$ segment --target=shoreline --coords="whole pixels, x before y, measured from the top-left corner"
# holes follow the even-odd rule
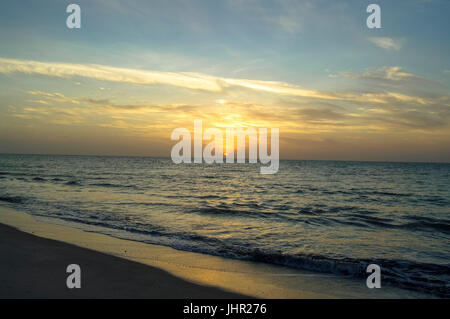
[[[0,284],[0,298],[11,298],[4,289],[9,285],[11,293],[15,293],[17,297],[34,298],[58,298],[54,291],[45,284],[41,294],[36,292],[26,293],[26,285],[43,280],[54,282],[52,275],[56,270],[63,280],[60,285],[63,289],[59,298],[100,298],[108,296],[120,298],[239,298],[247,296],[261,298],[434,298],[430,295],[388,286],[378,289],[368,289],[365,284],[365,280],[359,280],[261,263],[237,260],[203,254],[177,250],[169,247],[121,239],[97,233],[83,231],[81,229],[38,221],[31,215],[0,205],[0,223],[7,226],[0,226],[2,269],[0,281],[7,281],[8,285]],[[81,264],[89,262],[91,268],[84,271],[99,274],[91,279],[93,286],[91,290],[73,289],[80,291],[74,293],[65,286],[66,275],[65,268],[70,263]],[[75,259],[62,268],[53,269],[56,265],[50,261]],[[3,268],[9,269],[14,275],[2,277],[4,273]],[[109,285],[120,288],[102,290]],[[95,283],[96,278],[101,278],[104,283]],[[5,236],[6,232],[13,234],[11,239]],[[130,280],[130,274],[139,274]],[[15,228],[4,231],[9,226]],[[149,285],[155,288],[149,291]],[[11,242],[13,237],[15,245]]]

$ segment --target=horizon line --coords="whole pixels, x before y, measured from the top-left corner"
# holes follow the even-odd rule
[[[279,161],[313,161],[336,162],[348,162],[371,163],[389,163],[422,164],[450,164],[450,161],[445,162],[441,161],[407,161],[401,160],[397,161],[393,160],[356,160],[334,159],[292,159],[280,158]],[[65,154],[25,153],[6,153],[0,152],[0,156],[5,155],[14,155],[37,156],[68,156],[91,157],[127,157],[142,158],[165,159],[171,159],[171,156],[138,155],[120,155],[98,154]],[[232,163],[225,163],[225,162],[221,164],[234,164]],[[241,164],[252,164],[247,162],[246,162]],[[206,164],[204,163],[192,163],[195,164]]]

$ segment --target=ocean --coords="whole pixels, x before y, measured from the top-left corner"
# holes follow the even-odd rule
[[[281,161],[278,173],[274,175],[261,175],[258,164],[173,164],[170,159],[139,157],[69,156],[37,155],[0,155],[0,204],[24,211],[43,221],[68,225],[125,239],[168,246],[178,249],[244,260],[249,260],[363,279],[367,277],[366,266],[373,263],[381,267],[382,284],[429,293],[436,296],[450,298],[450,163],[401,163],[322,161]]]

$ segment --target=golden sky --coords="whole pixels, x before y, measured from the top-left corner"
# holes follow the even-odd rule
[[[340,31],[333,27],[333,11],[324,10],[306,1],[300,6],[288,7],[285,2],[271,11],[261,2],[254,2],[260,14],[256,16],[240,1],[223,1],[221,11],[210,4],[202,10],[187,10],[182,18],[178,15],[183,8],[161,7],[160,12],[168,21],[153,16],[153,21],[138,11],[150,14],[155,10],[136,0],[135,9],[125,8],[117,1],[81,4],[85,19],[80,30],[52,29],[60,10],[50,1],[46,11],[41,7],[35,9],[46,17],[44,24],[33,25],[33,21],[21,19],[21,7],[10,8],[10,16],[0,20],[0,39],[9,45],[0,48],[0,153],[30,153],[170,156],[172,130],[179,127],[193,128],[193,120],[203,120],[203,127],[260,127],[280,129],[280,155],[282,159],[366,160],[395,161],[450,161],[450,113],[448,43],[443,44],[433,32],[448,21],[436,17],[436,28],[427,31],[434,34],[433,39],[393,23],[383,31],[371,32],[358,25],[357,7],[334,7],[347,22]],[[299,24],[289,13],[296,10],[306,23]],[[122,24],[112,25],[109,16],[122,17]],[[438,7],[426,6],[423,10],[438,11]],[[95,21],[88,20],[90,12],[99,18]],[[176,24],[168,23],[177,16]],[[401,9],[392,7],[394,13]]]

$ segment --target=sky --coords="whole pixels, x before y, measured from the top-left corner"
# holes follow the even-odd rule
[[[312,1],[272,0],[185,0],[157,1],[119,0],[63,1],[52,0],[32,1],[21,0],[0,2],[0,153],[168,156],[175,142],[170,140],[171,132],[180,126],[193,130],[194,120],[202,120],[204,128],[248,127],[280,128],[280,158],[285,159],[348,160],[450,162],[450,0],[351,1],[322,0]],[[381,29],[370,29],[366,26],[367,6],[376,2],[381,8]],[[81,29],[68,29],[66,8],[72,2],[81,7]]]

